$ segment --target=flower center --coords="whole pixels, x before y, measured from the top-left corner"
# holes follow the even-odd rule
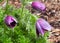
[[[13,27],[16,25],[16,22],[14,21],[10,23],[10,26]]]

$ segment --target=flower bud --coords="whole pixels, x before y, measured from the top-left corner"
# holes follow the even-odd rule
[[[46,7],[44,6],[46,5],[40,2],[36,1],[34,2],[32,2],[31,6],[32,4],[32,8],[37,9],[35,10],[41,11],[45,10]]]
[[[5,21],[6,25],[10,27],[11,28],[15,27],[15,26],[17,23],[16,19],[13,17],[8,15],[8,16],[5,17]]]
[[[36,32],[39,37],[39,33],[42,33],[40,34],[44,35],[45,31],[51,31],[51,27],[52,28],[50,24],[46,21],[43,19],[41,18],[37,20],[36,25]]]

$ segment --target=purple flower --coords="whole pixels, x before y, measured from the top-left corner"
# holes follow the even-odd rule
[[[8,16],[5,17],[5,21],[6,25],[10,27],[11,28],[15,27],[15,26],[17,23],[16,19],[13,17],[8,15]]]
[[[32,2],[32,7],[37,10],[40,11],[46,10],[45,9],[46,7],[44,6],[46,5],[40,2],[36,1],[34,2]]]
[[[51,27],[52,28],[50,24],[46,21],[43,19],[41,18],[37,20],[36,25],[36,32],[39,37],[39,33],[40,34],[44,35],[45,31],[51,31]]]

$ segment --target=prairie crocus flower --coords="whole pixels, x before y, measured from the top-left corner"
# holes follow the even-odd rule
[[[8,15],[8,16],[5,17],[5,21],[6,25],[10,27],[11,28],[15,27],[15,26],[17,23],[16,19],[13,17]]]
[[[44,35],[45,31],[51,31],[51,27],[52,28],[50,24],[46,21],[43,19],[41,18],[37,20],[36,25],[36,32],[39,37],[39,33],[40,34]]]
[[[32,4],[32,8],[33,8],[40,11],[44,11],[46,7],[44,6],[46,5],[40,2],[37,1],[33,2],[32,2],[31,6]]]

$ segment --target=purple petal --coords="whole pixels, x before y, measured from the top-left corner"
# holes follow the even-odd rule
[[[41,27],[39,22],[37,20],[36,26],[36,30],[38,37],[40,32],[43,36],[44,35],[44,31]]]
[[[52,28],[50,24],[46,21],[43,19],[41,18],[37,21],[39,21],[41,27],[46,30],[51,31],[51,27]]]
[[[16,25],[17,22],[15,18],[11,16],[6,16],[5,21],[6,25],[12,28]]]
[[[34,2],[32,2],[32,7],[35,9],[40,11],[41,9],[42,11],[45,10],[46,7],[44,6],[46,5],[40,2],[36,1]]]

